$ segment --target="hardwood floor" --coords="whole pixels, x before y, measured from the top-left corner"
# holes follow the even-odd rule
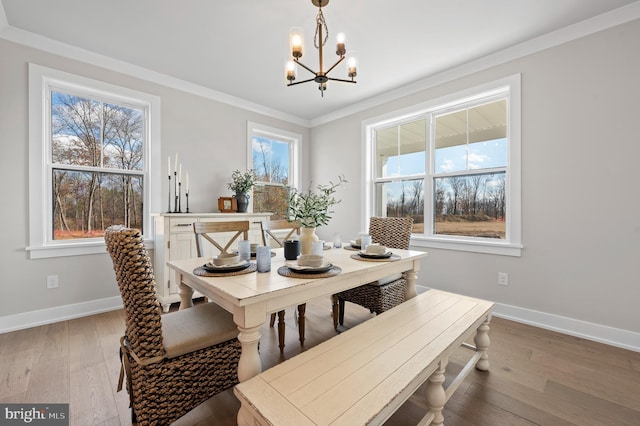
[[[491,323],[490,372],[473,371],[445,406],[445,425],[450,426],[487,425],[640,425],[640,353],[633,352],[500,319],[495,317]],[[124,311],[116,311],[0,335],[0,403],[70,403],[70,425],[130,425],[127,391],[115,392],[119,371],[118,344],[124,329]],[[239,404],[229,389],[208,400],[179,420],[175,425],[234,425]],[[322,298],[307,303],[306,349],[333,336],[329,298]],[[277,333],[267,325],[262,330],[261,357],[265,369],[280,362]],[[386,424],[396,426],[416,424],[424,413],[420,406],[407,402]],[[286,314],[286,336],[285,359],[294,356],[301,350],[291,307]],[[368,311],[347,303],[345,326],[351,327],[371,317]],[[462,363],[463,351],[451,360],[448,369],[453,373]]]

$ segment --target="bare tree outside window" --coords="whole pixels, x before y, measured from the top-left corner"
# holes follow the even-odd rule
[[[144,111],[137,109],[58,92],[51,92],[51,151],[53,194],[53,240],[102,237],[105,228],[115,223],[142,229],[143,218],[142,207],[143,203],[144,137]]]

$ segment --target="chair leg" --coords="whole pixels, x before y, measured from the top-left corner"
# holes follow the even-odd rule
[[[305,336],[305,318],[306,304],[300,304],[302,305],[298,305],[298,318],[299,338],[301,346],[305,345],[304,344]]]
[[[338,331],[338,319],[339,315],[338,308],[338,297],[336,294],[332,295],[332,311],[333,323],[335,331]]]
[[[270,327],[274,327],[276,317],[276,313],[272,313],[270,319]]]
[[[285,344],[285,319],[284,321],[285,315],[285,311],[283,310],[278,312],[278,330],[279,344],[280,352],[283,353],[283,351]]]
[[[344,317],[345,305],[345,301],[343,300],[339,300],[339,324],[342,326],[344,323]]]

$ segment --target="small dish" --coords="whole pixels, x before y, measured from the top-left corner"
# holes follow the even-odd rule
[[[362,250],[358,252],[358,255],[363,258],[378,259],[382,259],[389,258],[393,255],[391,251],[385,252],[387,253],[378,254],[370,253]]]
[[[387,252],[387,248],[385,246],[381,245],[378,243],[372,243],[374,244],[369,244],[365,249],[366,254],[375,255],[385,254]]]
[[[324,261],[324,257],[319,255],[313,254],[300,254],[297,259],[297,263],[299,266],[310,267],[319,267],[323,265]]]
[[[308,266],[302,266],[294,261],[286,261],[285,264],[288,268],[295,272],[304,273],[321,273],[326,272],[332,269],[333,267],[332,263],[328,260],[326,260],[322,265],[314,267]]]
[[[233,253],[222,253],[212,259],[213,265],[218,266],[222,266],[234,264],[238,263],[240,260],[240,255]]]
[[[209,262],[202,266],[206,271],[211,272],[230,272],[239,271],[244,269],[248,267],[251,263],[251,262],[245,260],[233,264],[223,265],[218,266],[213,264]]]
[[[359,240],[351,240],[350,243],[351,247],[354,248],[360,249],[361,247],[361,240],[357,239]]]

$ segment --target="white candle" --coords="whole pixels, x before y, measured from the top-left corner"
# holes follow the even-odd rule
[[[180,163],[179,168],[178,179],[178,183],[182,183],[182,166]]]
[[[170,156],[168,156],[168,174],[170,178],[171,175],[170,159]]]
[[[174,169],[174,172],[177,172],[178,170],[178,154],[176,153]]]
[[[189,191],[189,174],[190,173],[186,172],[186,193],[190,192]]]

